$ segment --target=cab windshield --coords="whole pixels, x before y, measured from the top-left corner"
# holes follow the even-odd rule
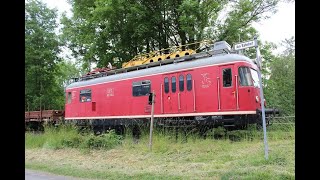
[[[260,88],[259,79],[258,74],[256,70],[250,68],[253,81],[254,87],[256,87]]]
[[[253,82],[251,77],[250,68],[248,67],[239,67],[238,72],[240,79],[239,77],[240,86],[253,86]]]

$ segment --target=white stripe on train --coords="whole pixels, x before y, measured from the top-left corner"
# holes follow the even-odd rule
[[[225,111],[223,112],[215,112],[197,113],[192,113],[174,114],[155,114],[154,117],[173,117],[190,116],[199,116],[218,115],[235,115],[252,114],[256,114],[256,111]],[[128,116],[105,116],[87,117],[65,117],[66,120],[71,119],[114,119],[119,118],[117,119],[124,118],[148,118],[151,116],[149,115],[130,115]]]

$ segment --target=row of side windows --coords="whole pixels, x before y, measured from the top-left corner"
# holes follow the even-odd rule
[[[192,90],[192,76],[191,74],[187,74],[186,78],[187,84],[187,90],[190,91]],[[174,93],[176,92],[176,78],[177,77],[173,76],[171,78],[171,92]],[[184,91],[184,77],[185,76],[181,75],[179,77],[179,90],[180,92]],[[169,79],[170,78],[166,77],[164,79],[164,89],[165,93],[169,93]]]

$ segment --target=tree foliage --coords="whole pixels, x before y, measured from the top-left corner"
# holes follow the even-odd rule
[[[64,15],[62,19],[64,40],[77,58],[83,62],[83,68],[90,70],[90,64],[94,62],[100,67],[104,67],[110,62],[114,65],[120,67],[122,63],[129,60],[134,56],[138,54],[166,48],[175,45],[182,45],[200,41],[205,39],[224,40],[230,43],[238,42],[239,34],[244,40],[251,39],[257,32],[252,26],[252,22],[256,22],[263,18],[267,18],[269,14],[274,13],[278,0],[242,0],[236,1],[216,0],[126,0],[69,0],[70,4],[72,5],[73,17],[68,18]],[[219,20],[219,14],[227,8],[229,6],[230,12],[226,14],[224,20]],[[113,63],[115,59],[119,60],[117,65]],[[190,48],[196,48],[193,44]]]
[[[295,65],[294,44],[295,40],[293,36],[292,38],[283,40],[286,50],[281,54],[273,59],[273,60],[270,64],[270,70],[271,72],[270,77],[267,82],[268,82],[268,86],[266,86],[265,91],[265,95],[267,100],[270,107],[276,107],[280,109],[284,115],[293,115],[295,112]]]
[[[229,42],[238,42],[239,36],[243,39],[252,39],[258,33],[252,26],[252,22],[258,22],[262,19],[269,18],[269,15],[276,12],[276,6],[279,0],[241,0],[237,1],[230,1],[230,9],[231,9],[226,18],[223,24],[218,24],[216,34],[217,34],[216,38],[222,40]]]
[[[55,33],[54,30],[57,26],[56,22],[57,14],[56,10],[47,8],[43,3],[37,0],[30,1],[27,1],[25,8],[25,102],[26,108],[32,110],[39,109],[41,103],[42,107],[50,105],[51,108],[61,108],[63,102],[59,101],[56,97],[63,95],[63,89],[60,88],[55,79],[58,76],[57,63],[62,60],[56,55],[59,53],[59,42]]]
[[[78,69],[80,69],[77,64],[71,61],[67,61],[66,60],[59,62],[57,65],[57,70],[59,74],[60,75],[56,77],[56,81],[60,88],[65,89],[67,85],[68,85],[73,82],[74,78],[79,78],[77,77],[81,76],[81,71]]]

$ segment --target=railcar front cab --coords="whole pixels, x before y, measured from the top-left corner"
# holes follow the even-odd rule
[[[236,69],[237,69],[238,83],[237,91],[238,93],[238,110],[247,111],[255,110],[257,115],[258,115],[257,121],[258,123],[262,123],[261,118],[261,107],[260,86],[259,78],[258,76],[258,72],[255,66],[250,65],[246,63],[239,63]],[[266,116],[274,116],[277,114],[279,114],[279,110],[274,108],[266,108],[266,100],[264,99],[265,112]]]

